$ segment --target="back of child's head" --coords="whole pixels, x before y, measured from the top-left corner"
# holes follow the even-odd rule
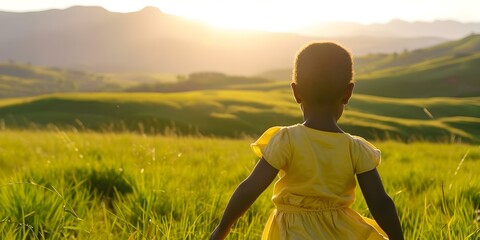
[[[307,102],[313,104],[330,104],[339,101],[343,96],[348,85],[353,79],[353,64],[351,54],[345,49],[337,44],[330,42],[315,42],[308,44],[298,52],[295,61],[293,73],[293,81],[296,85],[303,102]]]

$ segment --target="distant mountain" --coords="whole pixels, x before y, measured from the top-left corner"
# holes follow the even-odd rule
[[[138,12],[128,13],[113,13],[99,7],[74,7],[67,9],[25,13],[16,13],[0,12],[0,62],[10,60],[37,65],[77,69],[98,72],[145,72],[186,73],[202,71],[217,71],[232,74],[252,74],[269,69],[289,67],[292,63],[294,54],[306,42],[314,40],[332,40],[337,41],[351,49],[354,54],[361,55],[375,53],[410,50],[429,46],[446,41],[442,38],[434,37],[411,38],[355,36],[341,37],[308,37],[290,33],[278,33],[246,31],[220,30],[198,22],[163,13],[156,8],[148,7]]]
[[[457,39],[473,33],[480,33],[480,23],[463,23],[455,21],[445,20],[441,21],[425,22],[418,21],[416,22],[410,22],[399,20],[393,20],[384,24],[361,24],[350,22],[329,22],[319,23],[304,27],[296,32],[298,33],[313,36],[327,36],[336,37],[357,35],[362,36],[395,37],[407,38],[416,37],[436,37],[450,39]]]

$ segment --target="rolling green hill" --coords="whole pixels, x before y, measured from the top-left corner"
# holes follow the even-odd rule
[[[270,90],[280,88],[285,88],[285,84],[280,82],[258,77],[232,76],[221,73],[213,72],[199,72],[190,74],[187,76],[178,76],[178,81],[166,82],[143,83],[123,90],[126,92],[179,92],[203,90],[224,89],[260,90]]]
[[[201,90],[216,89],[270,90],[273,89],[284,88],[286,84],[264,78],[258,77],[232,76],[221,73],[213,72],[199,72],[185,75],[146,73],[92,73],[81,71],[47,67],[33,66],[28,64],[4,63],[0,65],[0,98],[9,98],[35,96],[53,93],[76,92],[177,92]]]
[[[355,58],[356,72],[360,74],[401,66],[405,66],[417,64],[423,62],[430,61],[434,59],[446,57],[462,57],[471,55],[480,52],[480,35],[475,35],[474,34],[455,41],[452,41],[434,46],[429,48],[419,49],[410,52],[406,51],[402,53],[384,54],[373,54],[361,57]]]
[[[399,54],[377,55],[373,55],[357,58],[356,63],[357,78],[358,82],[356,91],[363,94],[370,94],[379,96],[403,98],[446,97],[473,97],[480,96],[480,51],[480,35],[471,35],[462,39],[442,44],[429,48]]]
[[[157,133],[172,132],[180,134],[195,134],[225,137],[236,137],[244,135],[256,135],[273,125],[287,125],[301,122],[300,110],[292,99],[290,92],[285,90],[267,91],[209,90],[178,93],[121,93],[59,94],[32,98],[4,100],[0,102],[0,117],[3,126],[15,128],[56,126],[62,128],[74,127],[78,129],[89,129],[101,131],[136,131],[148,133]],[[471,142],[478,142],[480,138],[478,127],[480,123],[480,98],[452,98],[408,99],[402,100],[361,95],[355,95],[340,123],[344,129],[353,134],[358,134],[371,139],[381,139],[390,138],[406,140],[416,139],[429,140],[449,140],[454,137]]]
[[[375,54],[355,58],[355,68],[357,84],[355,89],[357,93],[388,97],[401,98],[450,97],[473,97],[480,96],[480,35],[471,35],[465,38],[431,47],[410,52],[387,54]],[[278,69],[259,74],[258,76],[270,79],[287,80],[291,79],[291,69]]]
[[[362,74],[357,77],[358,83],[355,91],[364,94],[369,94],[379,96],[402,98],[447,97],[471,97],[480,96],[480,53],[464,56],[449,56],[422,62],[417,64],[400,67],[394,67],[378,71],[368,74]]]
[[[125,83],[121,81],[111,79],[105,75],[91,73],[80,71],[46,67],[34,66],[27,64],[12,63],[0,63],[0,98],[31,96],[60,92],[87,92],[110,91],[119,91]]]

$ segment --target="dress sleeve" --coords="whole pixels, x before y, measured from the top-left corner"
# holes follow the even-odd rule
[[[279,170],[281,169],[285,170],[292,155],[290,141],[287,128],[281,127],[272,127],[265,131],[259,139],[255,142],[250,145],[254,153],[259,157],[263,157],[270,165]]]
[[[381,154],[380,150],[376,148],[373,144],[360,137],[355,137],[354,140],[355,144],[352,150],[352,156],[355,174],[360,174],[372,170],[377,167],[380,163],[381,159]]]

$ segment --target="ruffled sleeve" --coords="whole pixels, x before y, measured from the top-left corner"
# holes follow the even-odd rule
[[[285,170],[288,166],[288,163],[292,156],[290,141],[288,134],[288,129],[284,127],[272,127],[265,131],[259,139],[255,142],[250,145],[254,153],[259,157],[263,157],[270,165],[279,170],[281,169]]]
[[[372,144],[366,140],[360,137],[354,137],[354,142],[352,152],[352,157],[355,174],[360,174],[372,170],[377,167],[380,163],[381,159],[381,153],[379,149],[378,149]]]

